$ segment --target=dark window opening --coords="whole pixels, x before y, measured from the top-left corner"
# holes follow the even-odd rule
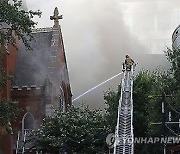
[[[31,113],[27,113],[24,118],[24,129],[34,129],[34,119]]]

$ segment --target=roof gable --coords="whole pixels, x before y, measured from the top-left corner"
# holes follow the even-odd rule
[[[48,64],[51,46],[52,33],[51,31],[47,32],[39,32],[33,33],[34,39],[30,44],[33,50],[27,51],[22,41],[20,41],[19,48],[15,70],[14,78],[15,82],[15,85],[20,86],[27,86],[36,85],[38,86],[43,85],[43,84],[48,73]]]

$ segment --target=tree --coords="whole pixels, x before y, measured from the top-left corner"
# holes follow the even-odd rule
[[[38,15],[42,14],[38,11],[25,11],[21,9],[20,8],[21,4],[21,0],[13,0],[13,4],[9,4],[9,0],[0,0],[0,92],[2,92],[6,87],[8,82],[13,80],[12,79],[12,74],[8,74],[8,70],[6,70],[6,66],[3,65],[3,61],[6,60],[7,53],[8,47],[9,45],[13,45],[17,50],[18,45],[17,44],[18,40],[22,40],[25,45],[27,49],[30,49],[29,40],[30,42],[33,38],[31,32],[33,31],[31,30],[36,24],[36,23],[32,21],[33,15]],[[12,133],[12,129],[10,126],[10,121],[15,119],[17,115],[18,111],[18,108],[15,101],[10,100],[11,99],[5,98],[9,100],[1,100],[0,101],[0,124],[1,130],[7,130],[5,131],[1,131],[1,141],[3,140],[2,137],[6,135],[10,137],[8,134]],[[2,145],[1,144],[0,151],[7,153],[8,149]],[[8,153],[12,152],[12,150],[10,146],[9,149]],[[11,142],[10,138],[9,137],[9,142]]]
[[[10,1],[8,0],[0,0],[0,90],[2,90],[5,85],[5,81],[7,80],[11,80],[12,78],[12,76],[8,74],[4,68],[3,63],[2,63],[4,55],[6,54],[7,46],[10,44],[15,45],[13,46],[17,47],[16,42],[17,44],[17,39],[19,40],[21,39],[25,45],[27,49],[30,49],[29,40],[30,42],[33,38],[32,33],[31,35],[32,29],[36,24],[32,19],[34,15],[41,15],[41,13],[38,9],[38,11],[31,11],[33,10],[27,11],[20,9],[21,5],[22,4],[20,0],[13,0],[14,4],[7,3]]]
[[[152,100],[150,96],[157,94],[159,91],[160,84],[155,72],[151,73],[148,71],[141,71],[143,72],[139,72],[137,76],[135,77],[133,91],[133,103],[134,105],[133,114],[134,137],[152,137],[152,134],[149,134],[148,129],[149,131],[149,127],[151,120],[157,121],[155,120],[159,118],[160,117],[156,115],[155,119],[154,117],[155,113],[156,113],[157,113],[156,109],[159,109],[160,105],[160,101],[158,104],[156,100]],[[160,146],[158,145],[154,145],[144,144],[146,145],[140,144],[135,144],[135,153],[141,154],[160,153]],[[160,134],[156,133],[157,136],[160,136]]]
[[[107,150],[107,146],[105,142],[106,136],[107,136],[109,131],[108,127],[106,127],[106,121],[102,113],[102,111],[98,110],[90,110],[89,108],[85,107],[81,108],[72,106],[70,106],[67,112],[57,111],[55,112],[54,116],[50,117],[47,119],[45,119],[40,129],[36,132],[35,131],[36,139],[35,146],[37,147],[41,147],[44,151],[45,152],[56,153],[61,153],[65,152],[69,153],[73,153],[84,154],[82,153],[90,154],[99,153],[97,154],[103,153]]]
[[[111,132],[109,133],[114,133],[115,131],[115,127],[117,123],[118,107],[120,95],[120,90],[121,86],[119,84],[118,89],[118,91],[116,92],[113,91],[109,89],[109,90],[104,93],[104,96],[105,104],[107,107],[105,108],[106,112],[105,117],[107,121],[107,124],[109,125],[107,125],[110,129]]]
[[[165,99],[168,104],[169,109],[171,109],[172,113],[172,121],[179,121],[180,109],[180,75],[180,49],[172,48],[173,49],[167,48],[167,51],[165,51],[168,61],[169,59],[170,65],[170,70],[169,72],[172,80],[170,82],[169,80],[170,86],[169,90],[167,94],[171,94],[172,96]],[[179,134],[179,126],[174,124],[170,126],[172,127],[170,128],[174,131],[173,132],[168,130],[169,132],[175,136],[178,134]]]
[[[179,92],[180,88],[180,49],[178,49],[172,48],[174,49],[167,48],[167,51],[165,51],[167,59],[168,59],[171,65],[171,69],[170,70],[172,75],[176,82],[175,81],[176,86],[173,88],[177,88],[174,90],[178,90]]]
[[[16,42],[14,37],[12,37],[13,32],[14,34],[14,35],[18,37],[19,41],[21,38],[23,42],[28,49],[30,48],[28,41],[29,42],[33,38],[31,33],[32,31],[32,29],[36,24],[32,19],[34,15],[41,15],[41,13],[38,9],[38,11],[31,11],[33,10],[27,11],[20,9],[21,4],[22,4],[20,0],[13,0],[14,4],[7,3],[10,1],[8,0],[1,0],[0,3],[0,23],[4,25],[1,25],[0,38],[0,44],[4,43],[4,41],[8,44],[12,44],[16,46]]]
[[[16,43],[17,39],[21,39],[24,43],[27,49],[30,49],[29,40],[30,42],[32,38],[33,39],[31,32],[32,32],[32,28],[36,25],[36,23],[32,21],[33,16],[35,15],[39,15],[42,13],[39,11],[27,11],[20,9],[21,4],[22,4],[20,0],[13,0],[14,3],[12,4],[9,3],[9,0],[0,0],[0,90],[1,92],[6,85],[6,80],[12,81],[12,76],[6,72],[6,71],[3,65],[3,59],[5,54],[7,54],[6,49],[7,51],[7,46],[11,44],[17,47]],[[0,104],[3,109],[4,110],[0,110],[0,125],[3,126],[7,125],[7,124],[12,118],[16,118],[16,117],[18,110],[17,106],[14,106],[15,102],[11,100],[5,101],[7,100],[2,100],[1,99]],[[13,109],[15,110],[8,110],[10,109],[14,108]],[[13,117],[10,115],[14,115]],[[9,114],[7,113],[12,112]],[[6,117],[6,119],[3,118]],[[4,103],[9,103],[7,104]]]
[[[10,100],[1,100],[0,105],[0,126],[4,126],[6,131],[6,132],[10,134],[12,130],[9,129],[11,129],[9,125],[7,124],[11,121],[14,120],[17,115],[19,111],[18,107],[17,106],[17,102]]]
[[[153,122],[159,122],[161,119],[161,99],[159,98],[154,98],[153,100],[151,96],[156,95],[160,93],[163,88],[168,87],[169,86],[163,84],[166,79],[165,77],[167,77],[166,73],[162,72],[158,70],[151,73],[151,72],[143,70],[144,71],[141,71],[136,75],[134,79],[133,92],[133,108],[134,106],[133,113],[133,118],[134,136],[137,137],[146,137],[161,136],[161,127],[152,127],[150,124]],[[110,90],[104,94],[105,103],[107,106],[106,112],[107,112],[106,116],[109,127],[110,127],[112,132],[115,132],[115,127],[117,123],[117,111],[119,102],[120,94],[120,84],[118,87],[118,91],[116,92]],[[160,153],[160,145],[151,145],[135,144],[135,153],[139,154],[143,154]]]

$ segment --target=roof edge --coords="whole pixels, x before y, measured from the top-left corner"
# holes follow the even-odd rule
[[[44,28],[38,28],[32,29],[32,33],[46,32],[50,32],[54,30],[53,29],[52,27],[46,27]]]
[[[33,85],[29,86],[13,86],[11,89],[11,91],[18,90],[18,91],[25,90],[29,91],[30,90],[35,90],[33,89],[39,90],[43,89],[43,87],[45,86],[41,85],[37,87],[36,85]]]

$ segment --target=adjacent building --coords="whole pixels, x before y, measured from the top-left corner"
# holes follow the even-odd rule
[[[172,35],[172,47],[176,49],[179,48],[180,48],[180,25],[178,25],[178,26],[174,31]]]

